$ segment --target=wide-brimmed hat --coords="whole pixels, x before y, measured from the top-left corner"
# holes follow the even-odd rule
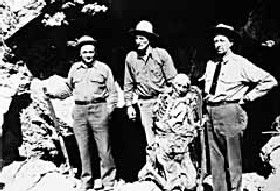
[[[148,38],[158,38],[159,36],[158,34],[153,32],[153,27],[150,21],[144,20],[142,20],[137,24],[135,29],[131,29],[129,32],[130,34],[134,36],[135,35],[139,35],[137,34],[143,35]]]
[[[234,27],[233,27],[229,25],[221,24],[219,24],[215,26],[211,31],[211,35],[214,36],[218,34],[224,35],[230,39],[231,40],[236,41],[240,40],[241,37],[239,33],[235,31]]]
[[[88,35],[84,35],[79,39],[77,41],[77,45],[78,47],[82,47],[84,45],[93,45],[95,46],[97,41],[93,38]]]

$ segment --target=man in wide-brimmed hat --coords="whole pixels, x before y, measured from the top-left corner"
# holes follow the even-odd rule
[[[135,29],[129,31],[131,35],[135,38],[135,49],[127,54],[125,61],[124,89],[125,103],[127,107],[127,114],[130,119],[136,119],[136,109],[132,106],[133,94],[134,92],[138,97],[138,104],[140,112],[140,116],[145,132],[147,142],[148,146],[152,143],[154,135],[152,129],[152,107],[160,93],[163,92],[166,86],[177,73],[177,71],[174,66],[172,59],[165,49],[151,46],[151,41],[156,40],[159,36],[158,34],[154,33],[152,23],[146,20],[142,20],[137,24]]]
[[[74,63],[69,72],[67,82],[70,92],[72,92],[74,97],[75,103],[72,116],[74,121],[73,128],[74,132],[79,148],[82,168],[82,172],[81,176],[82,184],[81,190],[97,189],[110,190],[114,189],[116,170],[115,164],[112,156],[109,136],[108,120],[110,114],[116,105],[117,101],[117,93],[113,76],[111,70],[108,65],[100,61],[96,60],[95,55],[96,40],[89,36],[83,36],[78,40],[77,44],[80,50],[81,61]],[[101,160],[101,179],[95,179],[93,171],[90,143],[90,133],[92,133],[96,143],[99,156]],[[50,95],[51,91],[47,91],[47,94],[51,97],[59,97],[60,94],[55,92]],[[65,99],[66,92],[62,95]]]
[[[210,152],[211,165],[213,180],[214,191],[241,191],[242,169],[241,142],[243,131],[247,125],[247,114],[240,105],[256,100],[255,99],[264,95],[278,83],[275,78],[243,57],[232,52],[232,47],[234,43],[240,40],[240,37],[233,27],[225,24],[219,24],[212,29],[211,34],[216,55],[214,59],[208,61],[206,66],[205,81],[206,102],[209,119],[207,123]],[[256,84],[255,88],[249,90],[249,84]]]

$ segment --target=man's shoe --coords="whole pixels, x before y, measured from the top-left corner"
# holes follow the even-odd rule
[[[1,182],[0,183],[0,190],[3,190],[5,186],[5,183]]]
[[[114,187],[114,191],[119,191],[126,183],[123,179],[119,179],[121,180],[116,181]]]
[[[104,188],[103,187],[102,180],[100,179],[95,179],[94,182],[94,187],[92,187],[96,190],[100,190]]]
[[[102,191],[114,191],[114,189],[115,191],[114,186],[105,186]]]

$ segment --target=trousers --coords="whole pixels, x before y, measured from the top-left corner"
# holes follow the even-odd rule
[[[140,119],[144,128],[147,144],[147,145],[151,145],[153,143],[154,137],[154,133],[152,129],[153,125],[153,112],[152,112],[154,104],[156,103],[156,99],[154,98],[150,98],[152,99],[139,99],[138,101],[138,105],[140,113]]]
[[[208,118],[207,124],[208,132],[208,137],[210,152],[210,156],[211,168],[213,179],[213,191],[241,191],[242,173],[242,167],[241,144],[243,131],[247,125],[247,114],[238,103],[231,103],[229,104],[224,104],[213,106],[207,106]]]
[[[101,177],[103,186],[113,186],[115,181],[116,169],[114,160],[112,156],[109,135],[109,114],[107,108],[107,103],[93,103],[95,104],[81,105],[75,105],[73,111],[73,115],[74,123],[73,128],[75,137],[77,141],[80,153],[82,169],[81,179],[83,184],[87,184],[90,188],[93,181],[92,162],[91,152],[90,143],[90,133],[94,133],[93,134],[97,147],[98,154],[101,160],[101,166],[100,164],[101,172]]]

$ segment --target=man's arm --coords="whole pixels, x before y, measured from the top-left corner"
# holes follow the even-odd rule
[[[256,66],[249,61],[246,61],[244,65],[243,72],[244,70],[244,75],[248,80],[248,81],[257,83],[256,87],[249,92],[249,93],[245,95],[245,99],[247,99],[250,101],[252,101],[259,97],[263,96],[268,93],[269,90],[278,85],[278,83],[276,79],[270,74],[262,69]]]
[[[126,106],[130,106],[132,105],[133,93],[135,91],[134,88],[134,83],[135,83],[133,78],[131,68],[129,67],[131,67],[128,60],[128,55],[125,61],[125,69],[124,73],[125,71],[124,78],[124,94],[125,104]]]
[[[160,56],[160,58],[163,62],[163,69],[165,73],[167,82],[170,83],[173,78],[174,78],[176,74],[177,76],[177,71],[174,65],[173,59],[172,58],[170,54],[164,49],[159,49],[160,51],[159,50]]]
[[[111,110],[111,111],[116,107],[117,101],[117,91],[114,78],[112,74],[111,70],[108,66],[107,77],[107,87],[109,95],[108,99],[107,100],[109,106],[109,110]]]
[[[129,118],[130,119],[135,120],[136,118],[136,111],[133,107],[132,104],[133,96],[133,92],[135,91],[134,87],[136,82],[132,75],[132,73],[128,59],[129,54],[128,54],[125,60],[125,67],[124,84],[124,93],[125,105],[128,106],[127,110],[127,114]]]

